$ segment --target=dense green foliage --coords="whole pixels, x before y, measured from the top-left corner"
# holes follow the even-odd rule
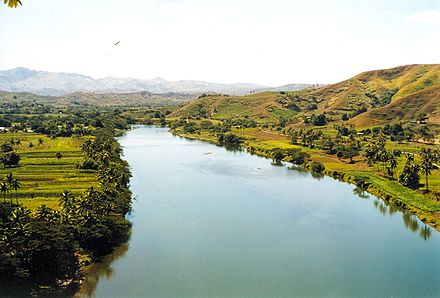
[[[95,138],[83,144],[84,160],[93,161],[93,166],[97,171],[99,182],[99,188],[91,188],[81,195],[74,195],[67,189],[60,197],[60,208],[56,210],[43,205],[38,208],[36,214],[32,214],[30,210],[18,204],[6,201],[0,205],[0,280],[3,288],[14,287],[16,284],[31,280],[36,284],[47,283],[53,283],[59,280],[77,279],[80,264],[78,256],[86,256],[92,260],[110,252],[112,248],[127,237],[129,229],[129,223],[124,217],[131,209],[131,193],[128,186],[131,175],[127,163],[121,159],[122,149],[114,138],[116,125],[109,117],[102,128],[97,127],[93,131]],[[4,195],[8,190],[12,196],[12,190],[16,186],[14,180],[10,184],[2,183],[1,188]],[[61,153],[57,158],[62,159]]]
[[[420,175],[419,177],[420,166],[418,165],[414,162],[414,158],[412,155],[408,155],[406,163],[400,175],[399,176],[399,182],[400,182],[405,186],[412,189],[416,189],[419,188]]]
[[[232,133],[222,133],[218,135],[218,141],[220,144],[227,145],[239,145],[242,141],[242,139],[238,136]]]

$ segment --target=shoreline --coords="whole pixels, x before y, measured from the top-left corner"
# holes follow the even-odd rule
[[[437,231],[440,232],[440,213],[437,218],[434,212],[430,212],[422,210],[405,202],[398,197],[381,189],[377,185],[373,185],[375,181],[369,181],[370,183],[368,187],[365,191],[370,194],[384,201],[387,205],[391,205],[402,209],[409,212],[417,217],[422,222],[430,226]],[[346,172],[341,171],[331,170],[326,168],[323,172],[323,174],[336,180],[355,185],[355,177]],[[218,146],[222,146],[218,142],[211,138],[198,137],[195,135],[187,134],[178,130],[170,128],[170,133],[177,136],[210,143]],[[239,145],[239,147],[245,149],[247,153],[263,157],[270,158],[270,154],[256,150],[249,151],[253,147],[246,143],[246,141]],[[308,171],[311,170],[306,166],[296,165]],[[314,161],[311,158],[309,162]]]

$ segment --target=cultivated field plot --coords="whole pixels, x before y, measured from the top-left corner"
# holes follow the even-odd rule
[[[68,190],[75,194],[79,194],[85,191],[89,187],[98,185],[96,173],[93,171],[86,171],[77,169],[77,164],[82,160],[81,144],[90,137],[69,137],[52,139],[42,134],[18,132],[20,133],[4,133],[0,134],[0,144],[6,142],[15,141],[13,147],[20,155],[21,160],[18,167],[5,168],[1,165],[0,172],[1,180],[6,174],[11,173],[20,181],[21,185],[17,192],[7,193],[5,198],[9,199],[12,194],[14,201],[17,195],[19,202],[34,210],[43,203],[52,208],[58,208],[58,199],[64,190]]]

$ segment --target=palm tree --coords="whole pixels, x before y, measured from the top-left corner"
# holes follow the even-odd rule
[[[46,220],[48,218],[51,211],[45,204],[44,204],[39,207],[38,206],[37,213],[37,218],[41,220]]]
[[[4,154],[1,158],[1,161],[5,169],[6,169],[6,167],[8,164],[8,159]]]
[[[390,154],[389,157],[389,167],[387,167],[387,170],[389,178],[394,178],[394,174],[397,167],[397,160],[395,156],[396,155]]]
[[[12,203],[12,188],[13,188],[12,186],[14,178],[12,174],[13,173],[10,173],[6,175],[5,180],[8,185],[9,185],[10,197],[11,205]]]
[[[423,148],[420,153],[421,159],[421,163],[420,168],[423,174],[425,174],[426,184],[426,191],[429,191],[428,184],[428,177],[432,172],[432,170],[436,169],[436,165],[435,167],[434,162],[435,157],[431,149],[427,148]]]
[[[26,235],[29,231],[30,223],[29,225],[31,211],[28,209],[24,207],[20,206],[20,207],[15,208],[11,215],[13,226],[12,228],[16,234]]]
[[[61,194],[60,202],[60,206],[68,213],[72,211],[74,209],[75,205],[75,198],[71,192],[66,190]]]
[[[0,192],[3,193],[4,204],[6,201],[6,194],[9,190],[7,186],[7,184],[4,180],[0,185]]]
[[[16,193],[16,200],[18,206],[18,196],[17,191],[18,193],[18,188],[22,187],[21,186],[21,184],[17,178],[15,178],[14,180],[13,178],[12,185],[11,183],[12,189],[10,190],[14,189]]]

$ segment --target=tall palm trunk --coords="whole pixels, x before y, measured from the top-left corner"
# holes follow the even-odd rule
[[[426,181],[426,190],[429,191],[428,184],[428,176],[426,173],[425,177]]]

